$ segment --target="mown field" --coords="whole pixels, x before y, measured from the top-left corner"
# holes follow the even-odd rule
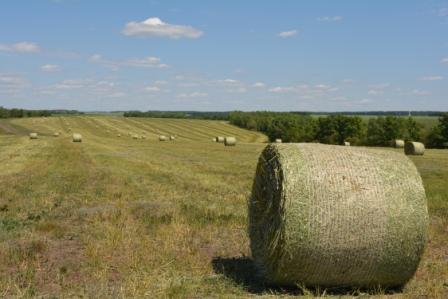
[[[219,121],[161,119],[139,119],[99,116],[77,116],[6,120],[0,122],[0,297],[82,297],[215,298],[325,295],[332,292],[298,289],[281,290],[263,286],[255,277],[250,257],[246,225],[247,221],[246,206],[258,157],[267,138],[255,132],[242,130]],[[430,241],[415,278],[401,292],[386,295],[381,289],[369,294],[374,297],[409,298],[448,298],[448,150],[428,150],[424,157],[412,157],[420,171],[426,188],[431,216]],[[240,142],[236,147],[225,147],[210,140],[217,135],[235,135]],[[158,134],[177,135],[175,142],[158,142]],[[83,134],[83,143],[72,143],[70,131]],[[36,140],[30,140],[26,134],[36,130],[41,136]],[[133,140],[129,134],[145,135],[146,139]],[[55,131],[62,131],[60,138],[51,137]]]

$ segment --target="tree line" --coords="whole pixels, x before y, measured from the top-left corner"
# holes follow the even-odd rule
[[[448,146],[448,113],[440,113],[438,124],[427,132],[423,132],[423,126],[411,117],[400,117],[391,115],[372,117],[366,122],[359,116],[348,116],[340,114],[332,114],[327,116],[313,117],[308,114],[264,112],[242,112],[236,111],[229,114],[229,122],[240,127],[265,133],[271,141],[280,138],[285,142],[318,142],[328,144],[342,144],[347,141],[354,145],[387,146],[395,139],[418,141],[424,142],[428,147],[439,148]]]
[[[76,110],[62,110],[64,109],[58,110],[31,110],[15,108],[9,109],[0,106],[0,118],[14,118],[37,117],[48,117],[52,115],[59,114],[83,114],[83,112],[80,112]]]
[[[230,112],[209,112],[187,111],[148,111],[144,112],[138,111],[128,111],[123,113],[123,117],[139,117],[162,118],[171,118],[188,119],[186,118],[193,119],[199,119],[220,120],[228,120]]]

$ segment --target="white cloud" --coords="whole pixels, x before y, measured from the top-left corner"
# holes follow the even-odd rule
[[[43,65],[39,68],[44,72],[56,72],[60,71],[60,67],[58,65],[50,64],[46,64],[44,65]]]
[[[285,31],[278,33],[278,36],[282,38],[287,38],[292,37],[298,34],[298,31],[296,30],[291,30],[289,31]]]
[[[318,17],[317,20],[321,22],[338,22],[343,20],[343,17],[341,16],[321,16],[323,17]]]
[[[437,81],[442,80],[445,78],[442,76],[424,76],[426,77],[421,77],[420,80],[425,81]]]
[[[10,44],[0,44],[0,51],[12,52],[21,53],[36,53],[41,51],[40,47],[35,43],[29,42],[18,42],[20,43]]]
[[[257,88],[261,88],[265,87],[265,84],[262,82],[257,82],[253,84],[252,87]]]
[[[380,95],[384,94],[384,90],[380,89],[370,89],[368,92],[369,95]]]
[[[274,87],[269,89],[268,91],[274,93],[285,93],[294,92],[295,90],[295,88],[293,87],[289,87],[277,86],[279,87]]]
[[[161,89],[157,86],[149,86],[144,89],[148,92],[159,92]]]
[[[112,60],[104,58],[101,54],[94,54],[89,59],[90,62],[100,64],[111,68],[116,70],[117,69],[124,66],[129,67],[152,68],[164,69],[169,67],[169,65],[159,62],[161,61],[159,57],[150,56],[141,58],[131,58],[124,60]]]
[[[85,87],[89,82],[90,84],[90,80],[80,80],[66,79],[68,80],[64,80],[59,83],[58,83],[53,86],[56,89],[66,89],[64,90],[71,89],[77,89]]]
[[[448,64],[448,57],[444,58],[441,60],[441,63]]]
[[[27,86],[28,82],[22,77],[14,75],[2,74],[0,74],[0,93],[13,94],[17,93],[22,90]]]
[[[438,12],[438,16],[443,17],[444,17],[448,16],[448,8],[444,7],[446,8],[440,8]]]
[[[177,94],[176,98],[194,98],[207,97],[208,95],[207,93],[201,92],[193,92],[191,93],[183,93]]]
[[[411,95],[422,96],[430,95],[430,92],[424,90],[414,89],[410,92]]]
[[[164,22],[160,19],[156,17],[140,22],[128,22],[122,32],[126,36],[154,37],[166,37],[175,39],[184,38],[191,38],[193,39],[198,38],[203,35],[203,32],[190,26],[169,24]]]

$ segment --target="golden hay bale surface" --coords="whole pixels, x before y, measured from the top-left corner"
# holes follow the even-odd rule
[[[82,135],[78,133],[74,133],[72,137],[73,142],[82,142]]]
[[[225,137],[221,136],[217,136],[216,138],[216,142],[223,143],[225,141]]]
[[[421,178],[415,166],[406,156],[399,153],[375,149],[317,144],[269,144],[260,155],[249,205],[249,232],[252,255],[261,275],[271,284],[282,285],[293,285],[300,284],[325,287],[358,286],[401,286],[412,277],[417,268],[427,240],[428,215],[425,192]]]
[[[170,141],[174,141],[176,138],[176,137],[172,135],[169,137]]]
[[[224,145],[227,146],[235,146],[237,142],[236,138],[234,137],[225,137],[224,141]]]
[[[52,135],[55,137],[59,137],[60,135],[60,133],[58,132],[56,132]]]
[[[404,147],[404,151],[406,155],[423,155],[425,151],[425,147],[423,143],[417,142],[406,142],[405,146]]]
[[[276,140],[275,138],[275,143],[282,143],[282,139],[278,138]]]
[[[162,135],[159,136],[159,141],[167,141],[168,139],[166,136]]]
[[[30,139],[38,139],[38,134],[33,132],[34,133],[30,133],[29,136]]]
[[[404,148],[405,144],[404,140],[399,139],[395,139],[392,143],[393,147],[398,148]]]

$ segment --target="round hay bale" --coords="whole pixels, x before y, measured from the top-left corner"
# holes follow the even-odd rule
[[[135,135],[132,136],[133,139],[138,139],[139,137],[139,136],[135,134]]]
[[[72,137],[74,143],[75,142],[82,142],[82,135],[77,133],[74,133]]]
[[[170,141],[174,141],[175,140],[175,136],[171,135],[169,138]]]
[[[282,143],[282,139],[278,138],[276,140],[275,138],[275,143]]]
[[[168,139],[166,136],[162,135],[159,136],[159,141],[167,141]]]
[[[143,135],[142,134],[141,139],[146,139],[146,137],[147,136]]]
[[[250,245],[255,264],[268,284],[289,285],[303,284],[307,286],[344,287],[401,286],[411,278],[417,268],[427,240],[428,215],[425,192],[421,178],[415,166],[405,155],[384,150],[317,144],[269,144],[260,155],[248,208]]]
[[[404,151],[406,155],[423,155],[425,151],[425,147],[423,143],[417,142],[406,142],[405,146],[404,147]]]
[[[405,143],[404,140],[398,139],[396,139],[392,141],[392,146],[396,148],[404,148]]]
[[[30,133],[29,136],[30,139],[38,139],[38,134],[34,132],[32,133]]]
[[[60,135],[60,133],[58,132],[56,132],[52,135],[55,137],[59,137]]]
[[[237,142],[236,138],[234,137],[225,137],[224,144],[226,146],[235,146]]]
[[[117,134],[117,137],[121,137],[121,134]]]
[[[223,143],[224,143],[225,139],[225,137],[219,136],[216,137],[216,142]]]
[[[213,137],[212,140],[213,142],[217,142],[217,138],[215,137]]]
[[[350,142],[345,141],[344,144],[344,146],[351,146]]]

